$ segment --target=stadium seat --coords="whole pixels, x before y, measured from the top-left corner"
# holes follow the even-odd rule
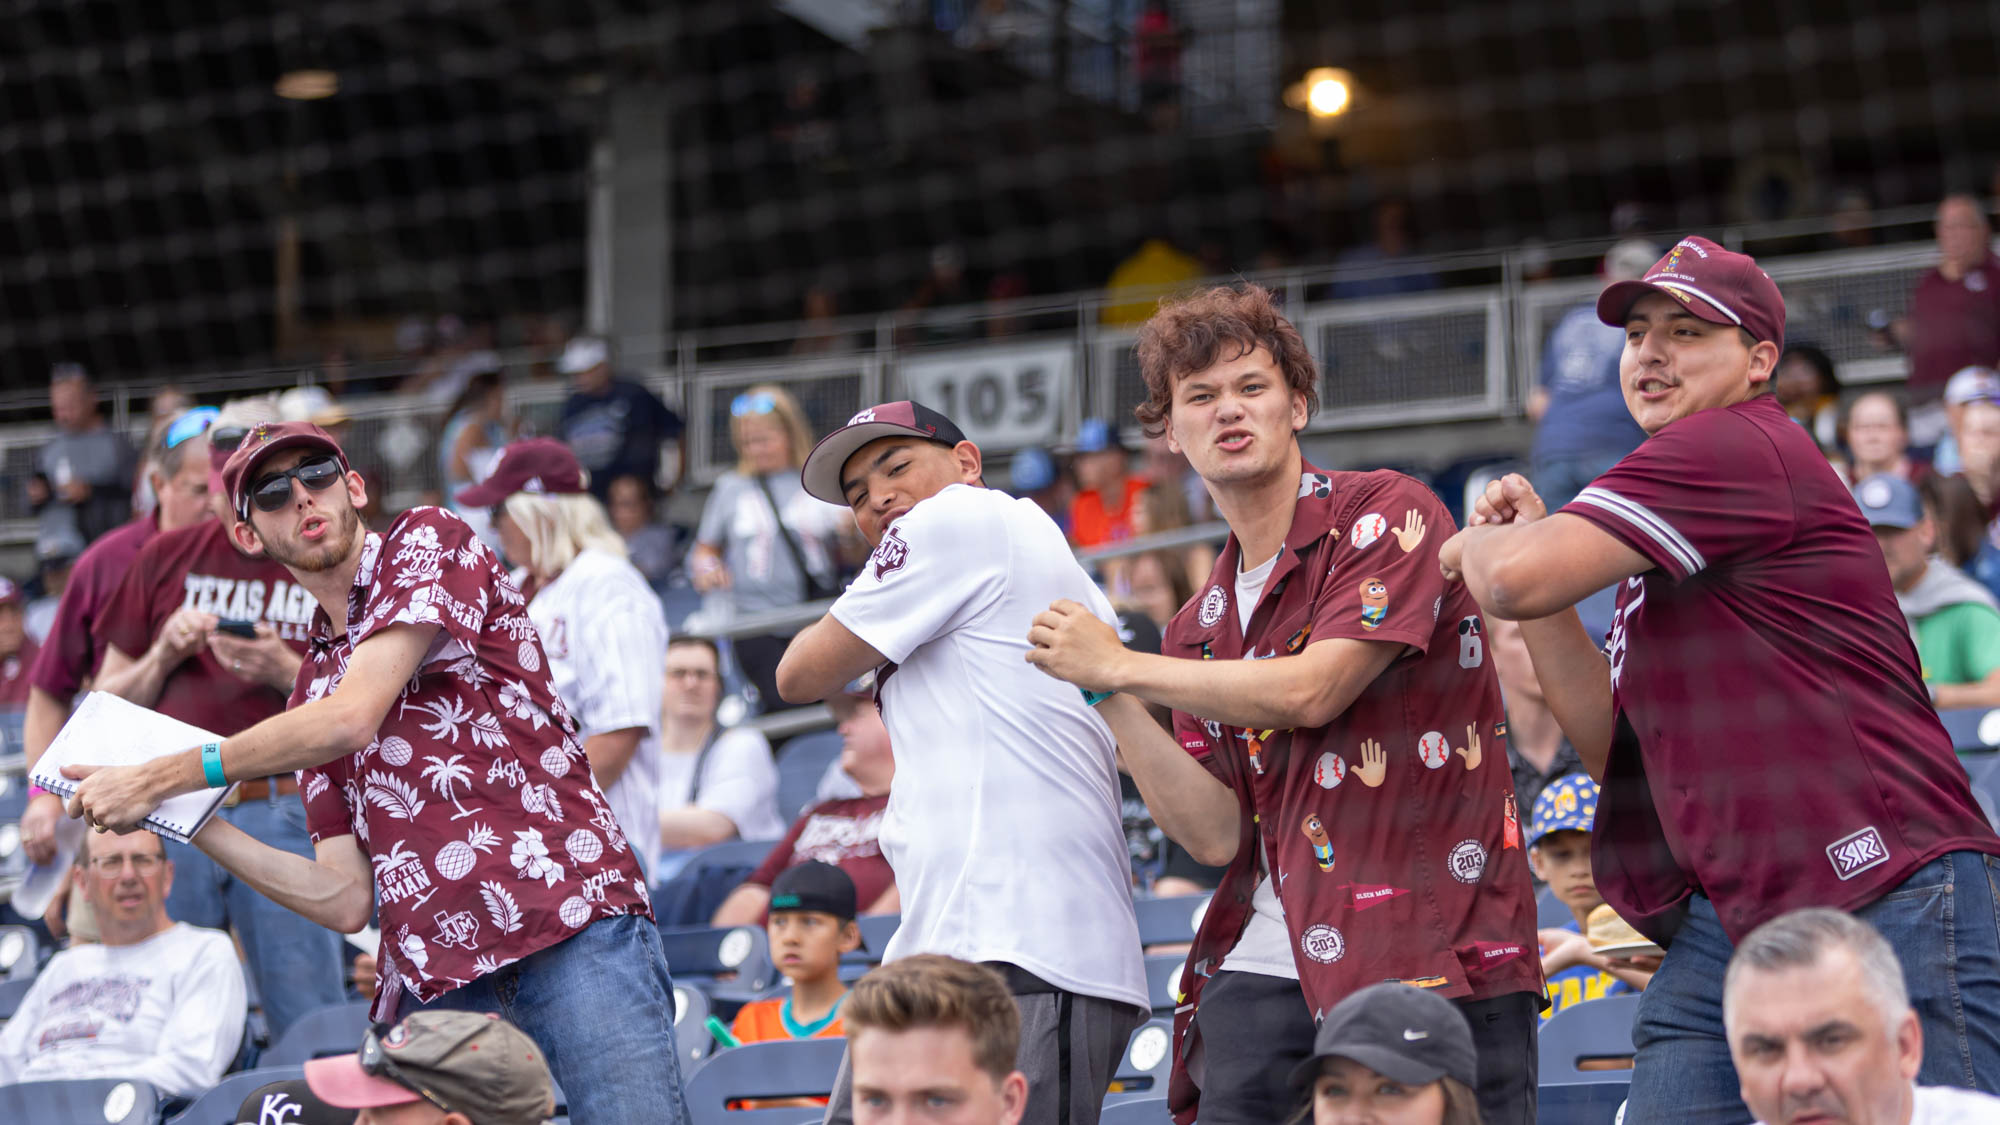
[[[703,990],[691,984],[676,982],[674,989],[675,1010],[674,1025],[676,1044],[682,1060],[684,1073],[691,1073],[713,1050],[713,1036],[704,1024],[711,1012],[709,998]]]
[[[1574,922],[1574,917],[1568,906],[1559,899],[1552,888],[1544,885],[1537,895],[1537,926],[1541,929],[1562,928]]]
[[[734,995],[748,994],[753,997],[769,989],[778,980],[770,958],[766,933],[759,927],[742,926],[729,928],[671,929],[661,930],[661,938],[670,972],[677,980],[713,981],[727,974],[734,974],[734,979],[728,982],[727,992]],[[724,990],[708,989],[711,999]]]
[[[152,1125],[159,1113],[159,1096],[148,1083],[122,1079],[104,1078],[24,1083],[0,1087],[0,1121],[52,1125]]]
[[[787,741],[777,753],[778,787],[777,799],[779,811],[788,823],[812,804],[825,771],[840,755],[842,740],[838,730],[820,730],[796,736]]]
[[[1960,751],[1989,751],[2000,745],[2000,709],[1981,707],[1942,710],[1938,712],[1939,719],[1952,739],[1953,746]]]
[[[865,915],[855,919],[863,937],[863,948],[843,956],[843,962],[871,965],[880,964],[885,948],[900,926],[900,915]]]
[[[688,617],[702,609],[703,598],[700,593],[685,585],[670,585],[656,588],[670,632],[677,635],[682,631]]]
[[[298,1018],[259,1059],[267,1067],[300,1066],[311,1059],[356,1052],[369,1025],[369,1001],[353,1001],[317,1008]]]
[[[1107,1103],[1157,1099],[1165,1093],[1171,1068],[1172,1050],[1172,1021],[1155,1017],[1139,1027],[1130,1038],[1112,1079]]]
[[[1179,1003],[1181,975],[1187,959],[1179,954],[1147,955],[1144,960],[1148,991],[1154,1013],[1171,1014]]]
[[[1619,1121],[1629,1087],[1626,1083],[1587,1082],[1543,1084],[1538,1088],[1537,1125],[1613,1125]]]
[[[1967,772],[1973,794],[1991,823],[2000,826],[2000,753],[1961,754],[1960,760]]]
[[[702,867],[757,866],[761,863],[778,841],[774,839],[764,840],[746,840],[736,839],[722,842],[702,848],[689,857],[683,868],[683,872],[692,872]]]
[[[34,931],[26,926],[0,926],[0,980],[26,979],[34,976],[39,968],[39,942]]]
[[[33,978],[21,978],[9,980],[0,981],[0,1023],[13,1017],[33,983]]]
[[[1641,994],[1606,997],[1577,1004],[1558,1012],[1543,1025],[1539,1033],[1539,1080],[1553,1084],[1587,1083],[1630,1084],[1631,1069],[1599,1070],[1579,1070],[1580,1060],[1629,1058],[1633,1055],[1632,1026]]]
[[[1107,1102],[1099,1119],[1101,1125],[1171,1125],[1172,1118],[1168,1109],[1168,1101],[1163,1097],[1142,1098]]]
[[[230,1074],[180,1112],[168,1118],[165,1125],[235,1125],[239,1121],[236,1112],[250,1092],[270,1083],[303,1078],[303,1066],[266,1067]]]
[[[1147,947],[1164,944],[1186,944],[1192,942],[1199,921],[1206,909],[1210,896],[1205,894],[1161,897],[1139,896],[1134,899],[1141,945]]]
[[[736,1099],[827,1095],[831,1092],[846,1044],[844,1038],[760,1042],[718,1051],[686,1080],[685,1092],[693,1125],[753,1125],[820,1120],[820,1114],[802,1114],[801,1109],[729,1111],[725,1106]]]

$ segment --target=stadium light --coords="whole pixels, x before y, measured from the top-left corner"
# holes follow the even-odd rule
[[[331,70],[315,68],[305,68],[287,72],[278,78],[274,85],[274,92],[281,98],[299,101],[319,100],[330,97],[338,92],[339,82],[337,73]]]
[[[1285,91],[1285,102],[1296,109],[1303,110],[1316,119],[1330,119],[1346,113],[1352,106],[1354,98],[1354,84],[1352,76],[1344,69],[1324,67],[1309,70],[1301,80]]]

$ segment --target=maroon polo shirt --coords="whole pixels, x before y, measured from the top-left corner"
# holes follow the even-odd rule
[[[1992,366],[2000,363],[2000,259],[1989,254],[1986,261],[1957,281],[1949,281],[1936,268],[1923,275],[1911,297],[1905,334],[1910,366],[1908,385],[1919,402],[1938,399],[1952,374],[1969,365]]]
[[[159,531],[156,516],[150,515],[133,520],[101,536],[79,556],[59,603],[55,621],[30,670],[29,683],[49,693],[66,706],[97,669],[103,656],[95,635],[97,617],[125,577],[139,551]]]
[[[1772,394],[1733,406],[1706,410],[1667,425],[1582,492],[1563,512],[1589,520],[1646,557],[1655,568],[1621,584],[1608,646],[1616,727],[1593,833],[1593,871],[1599,889],[1620,914],[1657,941],[1670,940],[1692,892],[1707,893],[1734,941],[1771,917],[1805,906],[1856,909],[1889,891],[1930,860],[1957,849],[2000,854],[1921,681],[1918,658],[1877,543],[1853,500],[1805,428],[1791,421]]]
[[[231,545],[221,522],[206,519],[199,524],[158,535],[140,549],[128,573],[100,615],[96,628],[99,647],[113,645],[135,659],[146,652],[171,614],[184,607],[209,612],[226,619],[247,619],[271,625],[302,657],[306,653],[308,632],[317,604],[279,563],[243,555]],[[167,675],[153,709],[223,736],[234,734],[284,709],[287,693],[239,677],[221,664],[205,644]]]
[[[1437,548],[1457,530],[1450,515],[1429,488],[1397,472],[1327,473],[1306,466],[1290,531],[1247,627],[1240,628],[1235,585],[1241,548],[1232,534],[1202,591],[1167,627],[1162,653],[1192,659],[1261,659],[1287,655],[1335,637],[1387,643],[1403,651],[1335,720],[1310,730],[1251,731],[1175,712],[1176,735],[1238,798],[1242,833],[1235,856],[1205,913],[1189,957],[1188,999],[1177,1012],[1176,1035],[1199,1034],[1193,1017],[1205,982],[1235,945],[1249,917],[1261,843],[1282,904],[1306,1002],[1317,1018],[1354,990],[1384,980],[1403,980],[1457,999],[1542,991],[1533,897],[1509,768],[1500,688],[1485,648],[1478,607],[1462,584],[1447,585],[1440,575]],[[1177,1065],[1172,1099],[1177,1113],[1192,1107],[1194,1085]]]

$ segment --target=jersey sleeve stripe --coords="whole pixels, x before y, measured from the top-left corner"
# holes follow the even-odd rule
[[[1591,486],[1584,489],[1572,502],[1599,509],[1617,517],[1652,540],[1678,562],[1688,577],[1705,569],[1705,559],[1691,543],[1668,523],[1643,505],[1602,487]]]

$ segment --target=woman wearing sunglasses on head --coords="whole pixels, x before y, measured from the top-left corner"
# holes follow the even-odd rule
[[[688,565],[695,589],[722,594],[736,614],[773,610],[835,596],[839,591],[838,574],[843,557],[858,556],[850,513],[805,494],[798,475],[814,439],[798,401],[778,386],[758,385],[737,396],[731,404],[730,431],[738,457],[737,467],[717,480],[701,519]],[[790,638],[788,634],[735,638],[736,659],[769,711],[785,707],[776,690],[774,672]]]

